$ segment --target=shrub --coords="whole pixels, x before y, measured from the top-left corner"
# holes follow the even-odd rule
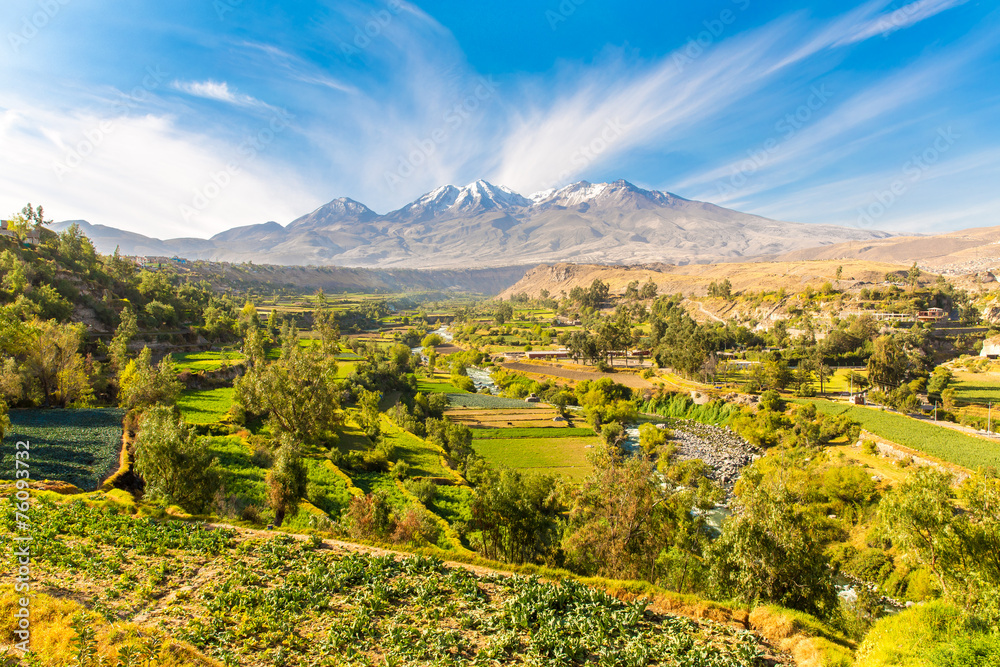
[[[417,498],[420,503],[427,505],[433,502],[437,495],[437,487],[430,479],[422,479],[420,480],[410,480],[405,485],[408,491]]]

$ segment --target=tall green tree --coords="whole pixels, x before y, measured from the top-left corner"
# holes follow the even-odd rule
[[[282,437],[271,468],[266,475],[269,505],[275,511],[275,525],[281,526],[287,514],[293,516],[298,512],[298,503],[306,495],[307,481],[307,470],[302,459],[299,448],[292,437],[286,434]]]
[[[829,617],[837,607],[837,597],[823,545],[818,538],[817,518],[803,506],[794,490],[787,486],[788,474],[767,474],[762,467],[752,466],[745,470],[737,488],[737,498],[733,504],[734,513],[724,524],[721,536],[713,543],[710,554],[712,585],[718,595],[738,599],[748,604],[768,602],[803,611],[822,617]]]
[[[137,357],[128,361],[119,375],[119,405],[126,409],[145,409],[158,404],[172,404],[176,402],[182,388],[170,357],[166,355],[157,366],[152,364],[152,352],[145,346]]]
[[[560,525],[559,516],[561,508],[556,493],[556,482],[552,476],[526,475],[505,468],[488,474],[477,487],[471,505],[474,526],[482,533],[482,552],[485,557],[515,563],[528,563],[543,562],[558,542]]]
[[[214,459],[203,443],[199,443],[193,430],[178,417],[172,408],[165,406],[157,406],[147,411],[142,421],[135,447],[136,454],[135,471],[144,480],[146,497],[178,505],[188,511],[196,513],[203,511],[212,499],[219,485],[219,478]]]
[[[337,365],[334,357],[326,355],[316,347],[303,348],[299,343],[294,329],[286,327],[282,334],[280,358],[270,363],[254,363],[236,383],[235,401],[248,413],[265,416],[274,434],[290,434],[301,442],[319,444],[332,441],[335,437],[334,432],[342,422],[339,391],[337,387]]]

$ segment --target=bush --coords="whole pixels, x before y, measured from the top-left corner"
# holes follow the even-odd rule
[[[427,505],[433,502],[437,495],[437,486],[431,480],[425,479],[420,480],[410,480],[405,485],[407,490],[416,497],[418,501],[424,505]]]

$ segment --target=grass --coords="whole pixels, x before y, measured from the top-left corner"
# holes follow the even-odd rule
[[[177,404],[185,421],[192,424],[209,424],[218,422],[225,416],[232,405],[234,390],[232,386],[207,390],[187,390],[183,392],[178,400]]]
[[[30,479],[35,480],[57,480],[72,484],[85,491],[95,490],[117,466],[122,446],[122,419],[125,411],[115,409],[69,409],[65,410],[10,410],[11,426],[4,439],[3,453],[0,459],[0,479],[14,479],[15,473],[14,455],[16,441],[29,442]]]
[[[230,495],[235,495],[251,503],[265,507],[267,502],[266,469],[254,465],[251,452],[244,440],[237,436],[223,436],[219,437],[209,437],[204,440],[212,455],[217,459],[225,492]]]
[[[172,359],[178,372],[193,372],[216,371],[227,365],[231,365],[243,361],[244,357],[241,353],[234,351],[210,351],[206,352],[174,353]]]
[[[448,382],[442,381],[431,381],[423,379],[418,379],[417,391],[426,394],[432,393],[455,394],[464,394],[461,390]]]
[[[596,446],[600,441],[592,431],[590,437],[548,438],[479,439],[473,441],[473,448],[492,464],[505,466],[521,472],[543,473],[564,475],[577,480],[584,477],[593,469],[588,459],[589,446]]]
[[[814,403],[819,411],[829,414],[846,414],[860,423],[865,430],[909,448],[924,452],[945,461],[973,470],[983,466],[1000,466],[1000,446],[985,439],[972,436],[902,415],[859,406],[847,406],[820,400],[795,399],[796,403]]]
[[[437,448],[417,436],[406,431],[391,423],[387,418],[383,416],[382,423],[383,438],[393,447],[393,456],[406,461],[410,466],[410,476],[422,476],[441,477],[447,475],[440,460],[441,455]]]
[[[957,372],[954,380],[949,386],[955,388],[955,398],[957,402],[982,405],[986,405],[991,402],[995,403],[1000,402],[1000,379],[994,379],[996,375],[979,373]]]

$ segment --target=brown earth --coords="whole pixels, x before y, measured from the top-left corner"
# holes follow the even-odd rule
[[[547,364],[531,364],[518,362],[502,363],[503,368],[528,374],[540,375],[565,379],[577,382],[588,380],[598,380],[604,378],[609,378],[620,384],[636,389],[642,389],[653,388],[655,385],[637,375],[629,373],[605,373],[594,371],[573,370],[558,366]]]
[[[658,287],[658,294],[681,294],[688,297],[705,297],[710,284],[729,279],[734,293],[786,290],[793,293],[801,291],[808,285],[816,289],[829,282],[839,289],[844,289],[882,283],[889,272],[905,272],[913,264],[862,260],[836,260],[824,259],[775,262],[722,263],[675,266],[661,264],[628,266],[613,266],[586,264],[566,264],[542,265],[528,272],[518,283],[504,291],[499,297],[507,299],[522,292],[538,299],[544,289],[553,297],[559,297],[562,292],[568,293],[575,287],[588,288],[596,278],[608,284],[612,294],[623,294],[629,282],[638,281],[641,286],[651,280]],[[938,276],[926,272],[920,281],[925,284],[932,284]],[[842,279],[837,282],[836,273],[842,266]]]

